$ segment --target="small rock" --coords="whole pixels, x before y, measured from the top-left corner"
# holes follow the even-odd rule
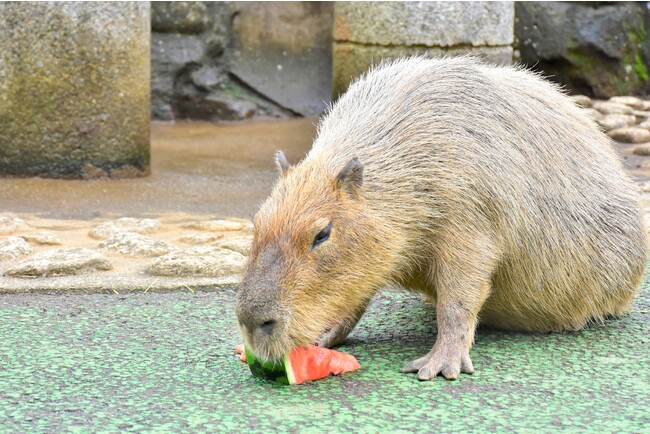
[[[25,223],[23,219],[12,217],[4,216],[0,216],[0,234],[11,234],[17,231],[30,229],[29,225]]]
[[[631,114],[633,110],[632,108],[626,105],[617,103],[597,101],[592,104],[592,107],[597,110],[598,110],[604,114]]]
[[[650,100],[643,100],[641,105],[640,110],[646,111],[650,111]]]
[[[650,156],[650,144],[645,144],[647,145],[642,145],[634,147],[632,151],[633,154],[643,156]]]
[[[632,96],[614,96],[609,99],[609,102],[613,103],[622,104],[626,105],[638,110],[643,110],[644,105],[642,99]]]
[[[579,106],[584,108],[588,108],[592,106],[592,100],[588,96],[582,95],[573,95],[575,96],[571,96],[571,98],[575,104]]]
[[[55,235],[49,232],[39,232],[35,233],[31,233],[18,235],[26,241],[36,244],[41,245],[61,245],[62,241]]]
[[[626,143],[641,143],[650,141],[650,131],[642,128],[630,127],[626,127],[609,131],[608,134],[611,138],[619,142]]]
[[[164,255],[174,250],[173,246],[163,241],[156,240],[150,237],[138,233],[128,232],[122,232],[116,234],[99,244],[100,250],[117,254],[124,256],[135,257],[154,257]]]
[[[202,89],[209,90],[220,84],[224,79],[218,73],[217,69],[214,67],[206,66],[202,66],[202,67],[192,72],[190,75],[194,84],[198,87]]]
[[[106,239],[119,233],[128,232],[133,232],[142,234],[153,233],[160,229],[161,224],[158,220],[146,218],[141,219],[125,217],[117,220],[102,223],[96,226],[89,232],[89,236],[96,239]]]
[[[216,241],[224,236],[222,233],[203,233],[199,234],[194,234],[186,235],[179,239],[179,241],[189,244],[197,245],[201,244],[205,244]]]
[[[639,117],[645,119],[650,118],[650,111],[647,111],[633,110],[632,114],[637,117]]]
[[[597,110],[590,108],[583,108],[584,112],[587,113],[588,116],[597,121],[601,119],[605,116],[600,112]]]
[[[208,220],[205,221],[189,224],[185,226],[186,228],[205,231],[213,231],[217,232],[222,231],[242,231],[245,227],[243,223],[234,221],[226,220]]]
[[[161,257],[147,269],[146,273],[151,275],[160,276],[192,276],[219,277],[236,274],[240,273],[245,265],[246,259],[242,254],[231,250],[214,247],[202,246],[184,251],[174,252]]]
[[[98,252],[84,248],[71,248],[69,249],[59,249],[46,251],[36,254],[33,258],[23,261],[12,268],[6,271],[6,275],[17,277],[52,276],[59,275],[74,275],[85,271],[108,270],[112,269],[110,262]]]
[[[631,115],[611,114],[603,117],[596,122],[607,131],[626,127],[632,125],[636,122],[636,118]]]
[[[244,236],[240,237],[235,237],[224,239],[215,244],[219,247],[235,251],[240,253],[245,256],[248,256],[251,248],[253,239],[249,236]]]
[[[650,181],[646,182],[642,185],[642,191],[645,192],[650,192]]]
[[[23,238],[12,236],[0,240],[0,261],[11,261],[29,255],[33,253],[33,249]]]

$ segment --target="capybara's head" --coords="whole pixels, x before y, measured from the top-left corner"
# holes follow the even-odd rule
[[[373,223],[366,210],[363,188],[363,165],[356,157],[337,167],[304,162],[295,166],[290,166],[280,151],[276,160],[282,173],[272,193],[254,218],[255,233],[247,267],[237,294],[236,312],[241,333],[247,347],[260,357],[271,360],[278,358],[295,348],[313,343],[324,333],[350,316],[374,293],[376,276],[367,276],[368,262],[372,257],[373,244],[379,242],[373,230]]]

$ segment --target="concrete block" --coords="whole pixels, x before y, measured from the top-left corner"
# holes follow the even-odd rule
[[[482,46],[509,45],[513,43],[514,2],[487,2],[483,1],[461,2],[444,1],[440,2],[408,1],[404,2],[387,1],[385,2],[336,2],[334,14],[335,18],[334,39],[338,41],[348,41],[366,44],[391,45],[413,45],[445,47],[460,45]]]
[[[397,47],[388,47],[376,45],[367,46],[350,43],[337,43],[334,48],[333,59],[333,98],[335,99],[346,90],[351,81],[369,69],[372,65],[377,64],[383,59],[393,59],[404,56],[421,55],[428,57],[453,56],[467,54],[473,55],[483,59],[488,62],[503,65],[509,65],[512,60],[513,50],[511,46],[479,47],[449,48],[432,47],[426,48],[401,46]]]
[[[125,177],[146,175],[149,169],[150,39],[150,8],[147,2],[46,2],[42,3],[0,2],[0,174],[71,178],[94,177]]]
[[[508,64],[512,63],[514,31],[514,2],[430,2],[409,1],[405,2],[337,2],[334,9],[333,90],[333,99],[346,90],[349,82],[383,59],[420,54],[430,57],[448,55],[473,54],[491,63]]]

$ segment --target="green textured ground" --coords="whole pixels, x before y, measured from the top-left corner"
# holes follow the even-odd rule
[[[199,431],[260,432],[276,431],[303,432],[450,432],[563,431],[618,432],[650,432],[650,284],[647,280],[629,316],[574,334],[537,335],[480,331],[472,355],[477,372],[453,382],[439,378],[430,382],[418,382],[414,376],[398,372],[404,364],[426,352],[435,338],[431,312],[412,295],[390,291],[377,300],[343,349],[357,357],[362,366],[361,371],[298,386],[278,386],[254,378],[234,354],[233,345],[239,341],[232,311],[234,292],[230,290],[212,292],[116,295],[112,294],[59,295],[33,294],[0,296],[0,427],[2,432],[113,432],[144,431],[158,432]]]

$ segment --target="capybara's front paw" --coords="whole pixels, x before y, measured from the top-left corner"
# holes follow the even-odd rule
[[[425,356],[410,363],[403,368],[401,372],[418,372],[418,380],[429,380],[441,374],[448,380],[455,380],[461,372],[469,374],[475,372],[469,356],[469,350],[461,346],[456,347],[446,346],[439,346],[436,344],[432,350]]]

